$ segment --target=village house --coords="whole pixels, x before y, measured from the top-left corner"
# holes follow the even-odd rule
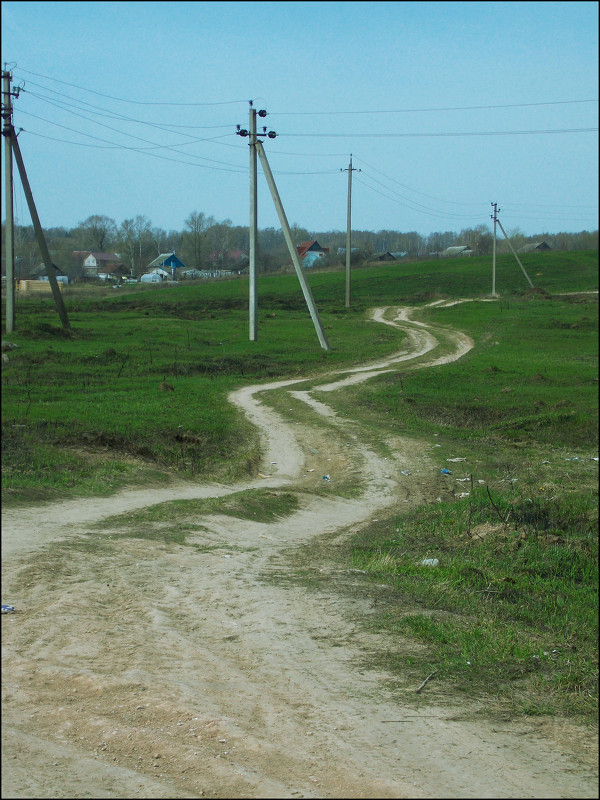
[[[465,256],[469,256],[473,255],[473,251],[467,244],[462,246],[453,246],[447,248],[439,254],[441,258]]]
[[[177,280],[177,269],[181,271],[187,268],[185,264],[179,259],[174,252],[160,254],[146,267],[145,274],[150,274],[155,273],[160,275],[164,279]]]
[[[249,257],[240,250],[216,250],[209,254],[208,259],[214,269],[230,269],[238,272],[248,267],[249,263]]]
[[[308,268],[315,266],[321,259],[325,259],[330,252],[329,248],[322,247],[317,240],[304,242],[297,246],[297,248],[299,259],[303,267]]]
[[[84,277],[89,278],[99,278],[103,280],[112,279],[120,280],[123,275],[129,275],[130,271],[123,263],[119,255],[115,253],[111,253],[87,251],[73,251],[72,255],[74,263],[78,266],[82,267]]]
[[[544,241],[540,242],[535,242],[527,244],[517,250],[517,253],[527,253],[537,251],[547,251],[552,248]]]

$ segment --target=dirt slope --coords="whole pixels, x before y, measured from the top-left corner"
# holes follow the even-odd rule
[[[435,331],[411,320],[407,311],[379,309],[373,321],[407,327],[409,347],[381,362],[325,378],[309,392],[297,380],[244,389],[230,396],[261,430],[265,450],[261,477],[239,486],[183,485],[160,491],[130,491],[109,499],[77,501],[2,513],[2,601],[17,607],[17,613],[3,615],[2,798],[216,798],[598,797],[593,745],[578,730],[553,723],[476,721],[473,709],[458,709],[444,702],[443,689],[431,682],[420,696],[412,685],[390,689],[385,674],[361,667],[363,655],[378,646],[402,650],[405,644],[364,634],[356,615],[369,612],[369,601],[349,604],[335,590],[336,575],[313,591],[288,580],[291,553],[317,537],[342,538],[389,506],[423,499],[433,454],[409,439],[397,440],[395,460],[381,458],[364,446],[353,423],[339,419],[326,404],[327,393],[419,357],[421,367],[461,357],[473,344],[463,334]],[[191,520],[194,548],[132,538],[103,540],[91,552],[89,526],[113,515],[171,499],[216,496],[251,487],[318,486],[327,473],[332,487],[347,474],[361,474],[364,491],[358,500],[311,496],[292,517],[270,525],[217,515]],[[307,403],[317,425],[290,424],[268,406],[269,390],[282,388]],[[435,354],[440,338],[453,343],[452,353]]]

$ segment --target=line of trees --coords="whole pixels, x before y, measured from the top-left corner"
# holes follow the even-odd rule
[[[73,260],[73,251],[111,252],[117,254],[133,275],[139,276],[153,259],[162,253],[173,252],[190,268],[203,269],[211,265],[210,254],[214,252],[241,251],[247,255],[249,244],[248,226],[236,226],[228,219],[220,222],[202,212],[194,211],[189,214],[181,231],[168,231],[153,225],[150,219],[142,215],[126,219],[119,225],[110,216],[92,215],[73,228],[58,227],[44,230],[55,265],[76,279],[81,270]],[[389,230],[352,232],[353,263],[368,263],[378,252],[405,253],[407,258],[423,258],[452,246],[467,245],[478,255],[490,255],[494,244],[492,231],[486,224],[458,231],[435,232],[425,236],[418,233]],[[598,249],[598,231],[582,231],[578,233],[541,233],[535,236],[526,236],[518,229],[507,230],[513,247],[517,249],[530,242],[544,241],[554,250]],[[273,227],[258,231],[259,270],[265,272],[279,270],[290,262],[282,231]],[[15,277],[26,277],[41,261],[32,225],[15,225]],[[330,251],[326,264],[333,265],[345,263],[346,231],[309,231],[294,223],[292,233],[296,244],[315,239]],[[497,242],[497,252],[509,252],[508,245],[499,231]],[[4,252],[1,271],[5,274]]]

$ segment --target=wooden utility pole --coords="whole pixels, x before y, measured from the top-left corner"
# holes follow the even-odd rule
[[[39,248],[42,256],[57,309],[63,328],[70,329],[70,325],[60,290],[45,239],[27,176],[16,134],[11,126],[10,137],[15,158],[20,175],[21,181],[28,205]]]
[[[256,145],[257,137],[256,116],[257,112],[252,106],[252,101],[250,101],[249,124],[250,182],[250,214],[249,237],[249,341],[257,341],[257,240],[258,236],[257,217],[257,158]]]
[[[331,350],[324,330],[309,286],[303,274],[297,251],[293,241],[291,232],[268,161],[261,141],[257,139],[255,147],[261,162],[278,216],[280,221],[285,240],[309,310],[321,347],[326,350]]]
[[[5,192],[6,214],[5,237],[6,293],[6,311],[5,328],[7,333],[11,333],[15,326],[15,286],[14,263],[14,221],[13,198],[13,176],[12,143],[11,136],[12,128],[11,73],[3,70],[2,74],[3,86],[3,100],[2,109],[4,146],[5,154]]]
[[[350,308],[351,288],[351,202],[352,180],[352,171],[361,171],[352,168],[352,155],[351,153],[348,170],[348,185],[347,208],[347,223],[346,246],[346,286],[345,307]]]

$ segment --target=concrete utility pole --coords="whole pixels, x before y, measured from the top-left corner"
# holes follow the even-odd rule
[[[252,106],[252,101],[250,101],[249,122],[249,132],[250,140],[249,144],[250,164],[250,213],[249,236],[249,341],[257,341],[257,286],[256,275],[257,267],[256,263],[258,230],[257,225],[257,160],[256,143],[257,139],[256,116],[257,112]]]
[[[256,131],[256,113],[261,117],[266,117],[267,113],[264,109],[254,113],[251,101],[250,118],[250,130],[243,129],[237,124],[237,134],[244,137],[250,136],[250,255],[250,340],[256,340],[256,281],[252,279],[252,261],[256,262],[256,153],[260,159],[281,225],[285,240],[322,348],[326,350],[331,350],[314,302],[311,291],[304,277],[296,248],[294,244],[289,226],[260,137],[276,138],[276,134],[273,130],[268,132],[265,126],[261,132]]]
[[[56,277],[54,269],[47,246],[29,183],[17,138],[13,128],[11,126],[11,141],[23,188],[26,197],[38,244],[45,266],[55,303],[63,328],[70,329],[70,325],[60,289]]]
[[[494,209],[494,214],[490,216],[492,217],[494,223],[493,234],[493,254],[492,287],[492,297],[496,297],[495,285],[496,273],[496,245],[497,237],[496,239],[497,214],[499,209],[497,207],[497,203],[491,203]]]
[[[282,228],[288,249],[306,301],[321,347],[326,350],[331,350],[324,330],[309,286],[304,277],[296,248],[294,244],[288,222],[263,147],[262,143],[259,139],[256,144],[256,149],[262,165],[272,197]]]
[[[3,99],[2,110],[5,157],[5,192],[6,214],[5,241],[6,289],[6,311],[5,328],[7,333],[11,333],[15,326],[15,286],[14,263],[14,221],[13,198],[13,176],[12,143],[11,138],[12,124],[11,82],[12,74],[8,71],[2,71],[3,87]]]
[[[350,159],[348,170],[340,170],[348,172],[348,188],[347,211],[347,224],[346,247],[346,288],[345,307],[350,308],[351,286],[351,201],[352,179],[352,171],[362,171],[352,168],[352,153]]]

